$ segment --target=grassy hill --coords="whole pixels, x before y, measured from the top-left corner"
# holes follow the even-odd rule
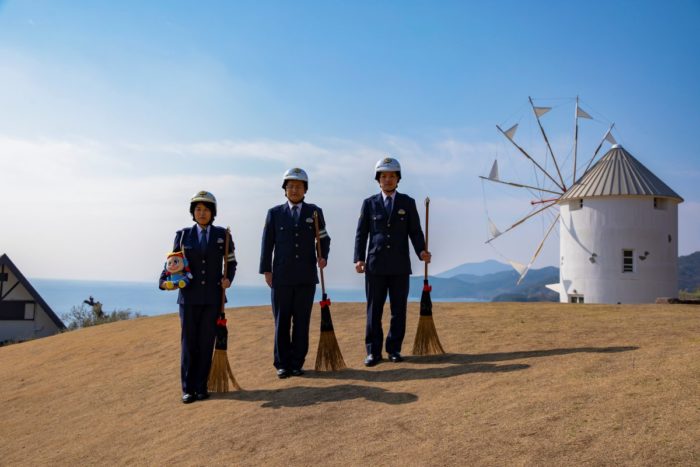
[[[245,390],[216,396],[207,401],[182,405],[179,390],[179,322],[175,314],[109,324],[0,348],[0,465],[13,465],[370,465],[698,465],[700,461],[700,307],[685,305],[606,306],[557,304],[435,303],[434,319],[447,355],[438,357],[411,357],[399,364],[383,363],[372,369],[363,368],[364,305],[332,304],[336,332],[349,369],[338,373],[307,373],[306,377],[277,380],[272,367],[272,317],[268,307],[229,309],[230,357],[235,375]],[[417,304],[410,305],[405,353],[409,353],[417,322]],[[315,308],[312,322],[311,361],[318,343],[318,312]]]

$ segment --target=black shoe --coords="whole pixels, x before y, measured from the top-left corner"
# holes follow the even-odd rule
[[[404,360],[400,353],[399,352],[395,352],[390,354],[389,355],[389,360],[394,363],[396,363],[404,361]]]
[[[185,404],[189,404],[195,402],[196,398],[195,394],[185,393],[182,395],[182,402]]]
[[[302,376],[306,373],[302,370],[304,369],[294,369],[292,370],[291,371],[291,376],[300,377],[298,376]]]
[[[201,393],[196,393],[196,399],[200,401],[203,400],[209,399],[210,397],[210,396],[209,392],[206,391]]]
[[[277,372],[277,377],[280,379],[284,379],[289,377],[290,376],[290,372],[286,369],[278,369]]]
[[[382,357],[380,356],[368,355],[364,361],[364,365],[367,367],[372,367],[378,364],[382,359]]]

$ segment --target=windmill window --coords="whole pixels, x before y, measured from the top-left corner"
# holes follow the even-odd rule
[[[583,199],[574,199],[570,204],[570,210],[578,210],[582,208],[583,206]]]
[[[570,303],[584,303],[584,296],[582,295],[570,295]]]
[[[667,200],[663,198],[654,197],[653,199],[653,203],[654,209],[661,210],[665,210],[667,206]]]
[[[629,249],[623,249],[622,252],[623,261],[622,268],[622,273],[630,273],[634,272],[634,250]]]

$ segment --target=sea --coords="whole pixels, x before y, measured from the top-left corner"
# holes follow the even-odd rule
[[[104,311],[126,310],[143,315],[151,316],[178,312],[177,291],[161,291],[154,282],[98,281],[31,278],[28,280],[56,314],[60,317],[70,312],[73,307],[78,307],[92,296],[94,300],[102,303]],[[270,305],[271,298],[269,286],[250,286],[234,284],[227,292],[228,302],[226,307],[242,307],[262,305]],[[335,302],[365,302],[364,288],[352,289],[327,289],[328,296]],[[468,298],[456,298],[447,300],[433,299],[433,301],[468,302],[481,301]],[[321,297],[320,287],[317,287],[317,302]],[[409,301],[417,300],[410,297]]]

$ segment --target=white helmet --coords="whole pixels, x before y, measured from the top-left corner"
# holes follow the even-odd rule
[[[306,173],[303,169],[299,168],[291,168],[286,171],[283,178],[283,183],[282,188],[285,189],[286,187],[287,181],[292,180],[298,180],[303,182],[306,190],[308,190],[308,177]]]
[[[200,191],[193,195],[190,201],[190,213],[194,216],[194,211],[197,204],[202,203],[208,206],[212,213],[212,222],[217,212],[217,202],[215,196],[211,193],[207,191]]]
[[[400,164],[398,160],[390,157],[386,157],[378,161],[375,166],[375,180],[379,180],[380,174],[382,172],[396,172],[399,179],[401,178],[401,168]]]

